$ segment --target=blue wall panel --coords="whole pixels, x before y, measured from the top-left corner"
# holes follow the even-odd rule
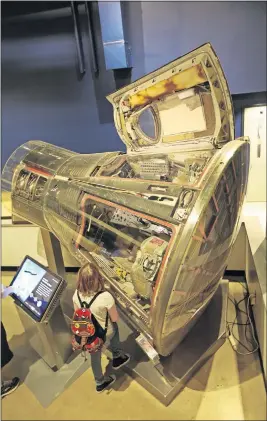
[[[249,1],[245,2],[210,1],[206,2],[200,1],[193,2],[189,1],[167,2],[142,2],[144,37],[145,61],[146,72],[150,72],[170,61],[207,42],[211,42],[220,59],[228,81],[230,89],[232,94],[252,92],[266,91],[266,2]]]

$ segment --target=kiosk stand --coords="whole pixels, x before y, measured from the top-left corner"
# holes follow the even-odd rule
[[[38,305],[35,306],[33,301],[27,304],[28,308],[22,303],[14,297],[20,319],[24,327],[27,339],[31,346],[48,366],[55,371],[59,370],[68,360],[73,353],[71,343],[71,333],[70,328],[63,313],[60,303],[60,299],[66,284],[64,280],[65,271],[60,243],[55,236],[47,231],[42,230],[42,236],[47,257],[48,264],[51,274],[46,273],[44,268],[40,265],[40,270],[44,275],[44,282],[41,278],[41,274],[38,278],[38,273],[30,273],[30,270],[23,270],[23,263],[18,272],[22,271],[23,275],[16,275],[14,283],[19,283],[18,276],[29,276],[30,282],[34,282],[37,277],[42,285],[38,284],[34,287],[35,295],[41,297],[45,297],[45,293],[49,293],[49,276],[53,281],[52,272],[54,272],[59,276],[55,278],[57,289],[52,297],[44,314],[39,319],[31,312],[35,310],[38,314]],[[30,259],[28,259],[31,264],[38,269],[37,263]],[[48,277],[48,281],[46,281],[45,277]]]
[[[40,265],[43,271],[53,275],[52,271],[60,276],[55,276],[55,280],[58,279],[60,284],[46,310],[44,316],[39,321],[20,301],[15,299],[16,307],[19,316],[25,331],[23,343],[15,349],[16,374],[22,379],[24,383],[32,392],[43,407],[48,407],[53,401],[58,396],[87,370],[90,366],[90,358],[85,362],[83,357],[78,353],[73,353],[71,345],[71,332],[69,324],[70,320],[68,316],[63,311],[62,306],[65,302],[63,291],[66,285],[64,281],[65,268],[64,267],[60,243],[55,236],[47,231],[42,230],[42,235],[48,263],[50,271]],[[11,284],[18,280],[17,274]],[[28,259],[34,263],[39,264],[29,257]],[[23,268],[23,262],[20,269]],[[37,285],[34,290],[38,289]]]
[[[18,306],[17,307],[19,316],[25,330],[27,340],[31,346],[48,366],[55,371],[59,370],[68,360],[72,354],[70,329],[66,321],[60,304],[58,304],[48,321],[38,323],[34,320]]]

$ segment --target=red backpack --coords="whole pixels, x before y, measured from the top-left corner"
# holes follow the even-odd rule
[[[79,350],[86,351],[89,353],[94,353],[100,350],[105,342],[108,324],[108,310],[106,317],[105,326],[104,330],[90,310],[90,307],[95,300],[103,291],[99,291],[92,299],[89,304],[84,301],[82,303],[78,290],[77,294],[80,304],[80,309],[75,310],[73,318],[71,325],[71,329],[73,333],[72,340],[72,346],[74,351]]]

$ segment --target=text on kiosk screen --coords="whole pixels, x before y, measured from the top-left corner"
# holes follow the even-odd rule
[[[26,259],[17,276],[12,286],[14,291],[14,295],[30,310],[40,319],[41,319],[54,294],[54,293],[58,286],[59,280],[52,274],[48,272],[37,264],[29,259]]]

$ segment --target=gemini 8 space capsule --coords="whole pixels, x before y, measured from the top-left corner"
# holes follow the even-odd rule
[[[127,153],[113,152],[94,154],[79,154],[39,141],[29,141],[18,148],[7,161],[2,174],[2,186],[11,192],[13,213],[53,233],[75,258],[82,264],[90,260],[97,264],[106,280],[106,284],[131,324],[148,338],[161,356],[170,354],[187,333],[205,309],[215,292],[224,273],[235,236],[247,186],[249,163],[249,141],[244,138],[234,139],[234,124],[232,103],[226,80],[218,59],[210,44],[206,44],[108,96],[113,106],[116,129],[127,149]]]

